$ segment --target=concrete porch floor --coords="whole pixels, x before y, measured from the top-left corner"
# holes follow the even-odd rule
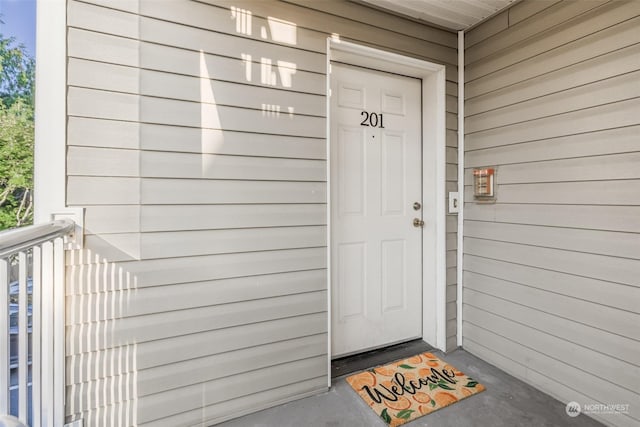
[[[407,427],[432,426],[470,427],[565,426],[595,427],[603,424],[581,414],[573,419],[565,413],[565,404],[513,377],[465,351],[459,349],[445,355],[438,351],[431,351],[438,357],[448,362],[486,386],[487,390],[406,424]],[[257,412],[246,416],[219,424],[222,427],[383,427],[387,426],[344,381],[345,376],[333,378],[333,385],[328,392]],[[399,359],[396,357],[388,362]]]

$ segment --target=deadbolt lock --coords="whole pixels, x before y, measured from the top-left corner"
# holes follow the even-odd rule
[[[413,205],[413,209],[416,210],[416,211],[421,209],[421,204],[419,202],[415,202]]]
[[[420,228],[424,227],[424,221],[418,218],[414,218],[413,223],[414,227]]]

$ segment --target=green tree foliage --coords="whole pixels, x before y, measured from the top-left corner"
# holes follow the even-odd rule
[[[33,162],[34,130],[33,111],[30,105],[18,98],[9,108],[0,104],[0,156],[1,160],[0,165],[0,229],[30,224],[33,216],[32,189],[33,185]]]
[[[14,38],[5,38],[0,34],[0,229],[14,227],[32,223],[33,213],[33,159],[34,137],[34,76],[35,64],[33,58],[28,56],[23,45],[16,45]]]
[[[0,33],[0,98],[5,106],[9,107],[18,100],[22,100],[30,106],[33,106],[35,67],[35,61],[27,54],[23,45],[16,45],[16,41],[14,37],[4,38]]]

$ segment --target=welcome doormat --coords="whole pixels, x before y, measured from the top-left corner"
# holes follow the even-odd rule
[[[364,371],[346,378],[347,382],[378,415],[390,426],[398,426],[449,405],[467,397],[485,390],[485,387],[447,363],[428,352],[382,366]]]

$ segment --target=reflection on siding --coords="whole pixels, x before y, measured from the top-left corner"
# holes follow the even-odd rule
[[[130,311],[129,304],[137,289],[137,278],[115,263],[111,263],[89,249],[70,251],[67,269],[68,304],[70,308],[67,315],[66,351],[67,355],[66,368],[66,411],[73,418],[84,418],[85,425],[108,425],[120,427],[138,425],[138,395],[137,340],[135,334],[125,328],[120,319]]]

